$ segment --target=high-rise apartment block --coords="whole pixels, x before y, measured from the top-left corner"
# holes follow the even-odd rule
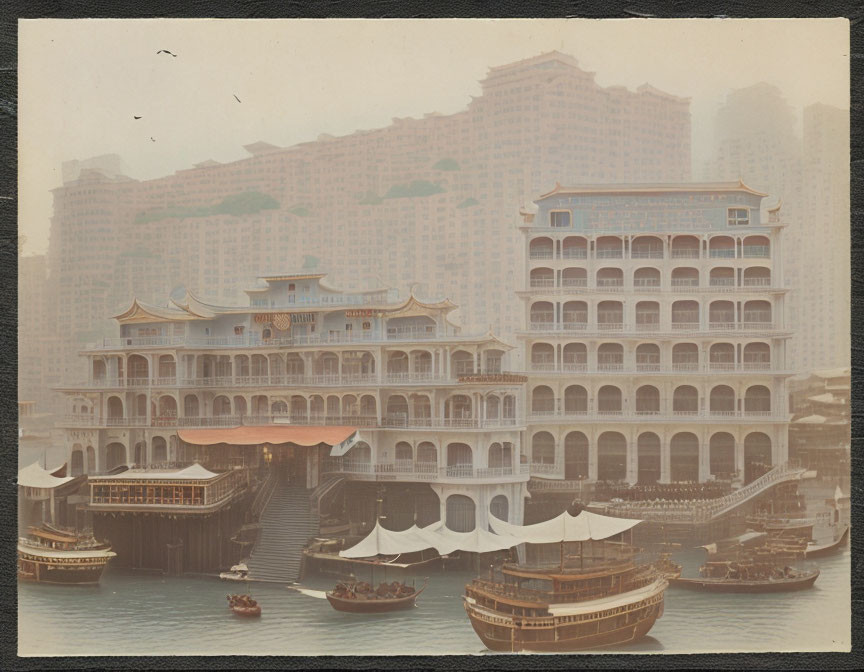
[[[714,157],[706,167],[703,178],[717,180],[743,180],[757,189],[778,195],[782,199],[787,241],[784,251],[787,283],[792,289],[788,309],[788,322],[795,325],[796,337],[790,345],[790,366],[800,373],[820,368],[849,366],[850,353],[850,307],[849,112],[819,103],[803,109],[803,134],[797,130],[796,113],[776,87],[761,83],[731,93],[718,113]]]
[[[284,148],[261,142],[246,146],[249,158],[224,164],[209,160],[160,179],[137,181],[116,174],[115,165],[78,165],[78,176],[54,191],[49,267],[66,360],[75,364],[74,349],[112,331],[105,317],[119,310],[131,295],[157,303],[181,285],[212,302],[235,303],[255,276],[288,266],[310,268],[316,258],[325,259],[333,281],[349,289],[363,289],[358,278],[377,273],[380,283],[450,297],[460,306],[459,318],[467,328],[492,329],[507,336],[519,327],[519,314],[510,297],[518,287],[522,248],[512,220],[520,205],[554,182],[677,181],[690,179],[690,102],[644,84],[634,92],[621,87],[602,87],[571,57],[554,52],[491,69],[481,84],[482,92],[460,113],[393,120],[389,127],[337,137],[322,135],[315,141]]]

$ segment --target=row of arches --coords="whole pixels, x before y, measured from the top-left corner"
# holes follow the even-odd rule
[[[761,432],[750,432],[743,439],[743,464],[736,464],[736,439],[729,432],[716,432],[709,438],[707,446],[701,448],[698,437],[693,432],[678,432],[672,436],[667,447],[670,459],[668,480],[675,482],[696,482],[700,480],[700,450],[708,448],[709,474],[719,477],[728,477],[743,469],[745,482],[750,482],[761,470],[761,466],[772,463],[772,443],[769,436]],[[658,483],[663,476],[661,439],[655,432],[643,432],[638,435],[635,446],[629,446],[624,435],[618,432],[608,431],[600,434],[596,444],[596,479],[602,481],[624,481],[628,475],[628,452],[635,450],[637,465],[637,483],[642,484]],[[591,478],[591,454],[588,437],[583,432],[573,431],[566,435],[563,448],[564,476],[566,480],[580,480]],[[534,434],[531,441],[531,464],[556,464],[556,440],[550,432],[541,431]]]
[[[379,369],[379,359],[370,351],[348,351],[344,352],[325,351],[316,353],[281,353],[242,355],[183,355],[185,375],[192,378],[214,378],[318,375],[327,376],[375,374]],[[505,351],[498,349],[489,349],[476,353],[458,349],[449,354],[444,350],[418,348],[411,350],[389,350],[383,355],[383,372],[390,375],[410,373],[431,373],[465,375],[478,372],[497,373],[501,371],[501,361]],[[150,361],[143,355],[133,354],[126,358],[126,377],[133,379],[147,379],[151,378]],[[171,379],[176,377],[177,365],[173,355],[161,355],[154,364],[159,378]],[[92,364],[94,381],[108,378],[106,359],[94,358]],[[111,377],[123,378],[124,358],[117,358],[116,370]]]
[[[736,268],[719,266],[709,269],[706,279],[696,267],[676,267],[669,272],[668,285],[672,287],[697,287],[706,280],[708,287],[771,287],[771,269],[763,266],[749,266],[736,273]],[[581,267],[569,267],[557,272],[549,267],[538,267],[531,270],[529,276],[530,288],[557,287],[588,287],[588,269]],[[639,267],[627,276],[632,278],[632,288],[660,288],[662,284],[662,271],[655,267]],[[625,271],[618,267],[601,267],[593,273],[594,287],[625,287]]]
[[[625,320],[625,303],[617,300],[587,301],[567,301],[560,305],[560,315],[556,315],[556,305],[549,301],[539,300],[530,304],[529,317],[532,325],[539,326],[561,322],[568,328],[585,328],[589,323],[589,315],[600,325],[622,325],[632,320],[636,328],[659,329],[663,318],[660,302],[648,300],[636,302],[629,320]],[[715,300],[707,304],[707,312],[699,300],[675,300],[669,308],[668,317],[672,325],[698,325],[703,316],[707,317],[710,328],[714,328],[740,322],[746,324],[768,324],[772,322],[773,308],[771,302],[766,300],[749,300],[740,304],[727,300]],[[593,309],[589,309],[589,304],[596,304]]]
[[[412,464],[426,465],[428,471],[439,466],[439,450],[435,443],[428,441],[421,441],[414,447],[410,442],[400,441],[394,445],[394,463],[398,466]],[[480,451],[481,447],[473,448],[464,442],[450,442],[443,447],[444,461],[440,466],[446,466],[450,476],[472,475],[473,469],[480,461],[480,455],[475,455],[475,450]],[[514,461],[516,456],[513,443],[507,442],[492,442],[485,451],[485,466],[492,469],[512,469],[515,465]],[[351,447],[345,455],[345,459],[349,465],[356,466],[372,463],[372,449],[368,443],[361,441]],[[389,456],[386,450],[378,459],[381,464],[389,463]],[[460,470],[466,472],[461,475]]]
[[[601,385],[591,398],[587,389],[581,385],[571,385],[565,388],[562,399],[558,399],[549,385],[538,385],[530,391],[530,408],[533,415],[562,412],[566,414],[589,413],[589,399],[596,400],[597,412],[622,412],[624,408],[623,390],[615,385]],[[738,408],[735,390],[727,385],[714,385],[707,396],[707,410],[712,413],[723,414],[734,414],[738,409],[748,413],[771,413],[771,391],[765,385],[751,385],[746,388],[743,397],[743,409]],[[675,413],[697,413],[705,406],[706,399],[701,399],[697,388],[691,385],[677,385],[673,391],[671,411]],[[635,390],[635,414],[661,414],[662,399],[660,391],[655,385],[642,385]]]
[[[756,370],[769,368],[771,361],[771,345],[763,342],[751,342],[738,347],[734,344],[725,342],[711,344],[708,348],[707,355],[709,368],[720,370],[732,369],[738,361],[747,368]],[[625,346],[620,343],[601,343],[590,353],[596,357],[596,362],[599,369],[615,370],[623,368],[625,360]],[[636,367],[645,370],[659,369],[663,363],[660,345],[655,343],[642,343],[636,346],[634,353]],[[675,343],[671,349],[671,365],[699,365],[700,347],[694,343]],[[588,365],[589,348],[584,342],[565,343],[561,349],[561,361],[564,366]],[[541,370],[543,366],[555,365],[556,361],[556,349],[554,345],[540,342],[532,344],[530,354],[532,367]]]
[[[579,235],[568,236],[558,241],[546,236],[535,237],[529,241],[529,259],[561,258],[566,259],[582,259],[590,257],[598,259],[615,259],[620,258],[643,259],[648,258],[661,259],[667,256],[671,258],[757,258],[770,257],[771,243],[767,236],[754,234],[738,237],[721,234],[710,235],[704,240],[692,235],[674,235],[668,243],[660,236],[640,235],[632,238],[610,235],[602,235],[592,239]]]

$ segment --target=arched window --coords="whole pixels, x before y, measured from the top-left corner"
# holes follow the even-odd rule
[[[536,288],[554,287],[554,271],[550,268],[541,268],[532,269],[530,272],[530,287]]]
[[[623,287],[623,270],[619,268],[610,268],[608,267],[599,269],[596,274],[597,287]]]
[[[511,446],[508,442],[503,444],[495,442],[490,445],[488,453],[488,466],[491,468],[497,468],[504,469],[512,466],[511,457]]]
[[[680,330],[696,330],[699,326],[699,302],[691,300],[675,301],[672,305],[672,328]]]
[[[695,434],[688,432],[682,432],[673,436],[670,445],[671,481],[676,482],[697,482],[699,473],[699,442]]]
[[[587,258],[587,241],[585,238],[572,236],[567,236],[562,243],[562,257],[565,259],[583,259]]]
[[[718,385],[711,389],[710,398],[710,413],[714,415],[734,415],[735,409],[735,395],[734,391],[731,387],[724,385]]]
[[[184,396],[184,416],[190,418],[196,418],[200,416],[199,409],[199,402],[197,396],[192,394]]]
[[[699,350],[697,345],[693,343],[678,343],[673,346],[672,353],[672,369],[678,371],[694,371],[698,369],[699,355]]]
[[[718,432],[711,436],[709,444],[709,457],[710,473],[716,477],[726,479],[731,479],[736,470],[735,463],[735,439],[730,433],[724,432]]]
[[[531,349],[531,361],[532,369],[538,371],[551,371],[555,369],[555,355],[554,348],[551,344],[541,343],[534,343]]]
[[[107,403],[108,418],[123,418],[123,402],[119,397],[113,396],[108,398]]]
[[[743,285],[746,287],[771,287],[771,272],[769,268],[761,267],[750,267],[743,270]]]
[[[473,455],[471,447],[463,443],[450,443],[447,447],[447,460],[448,472],[451,467],[466,467],[470,469],[473,464]]]
[[[623,304],[618,301],[602,301],[598,303],[597,312],[598,329],[620,329],[623,325]]]
[[[713,329],[734,329],[735,317],[735,310],[734,305],[731,301],[721,300],[716,301],[712,301],[709,306],[709,326]]]
[[[771,469],[773,461],[772,458],[772,443],[770,438],[765,434],[761,432],[754,432],[745,436],[744,445],[744,477],[745,483],[749,483],[762,475]]]
[[[395,457],[397,464],[407,464],[413,462],[413,450],[411,444],[401,441],[396,443],[395,448]]]
[[[562,352],[563,360],[563,371],[583,371],[587,370],[587,346],[583,343],[568,343],[564,345]]]
[[[531,240],[529,244],[529,259],[549,259],[553,258],[553,243],[551,239],[543,237]]]
[[[699,239],[691,235],[682,235],[673,237],[671,244],[671,255],[673,259],[692,258],[699,258],[700,246]]]
[[[596,259],[623,258],[623,243],[622,239],[616,236],[601,236],[596,239]]]
[[[626,438],[618,432],[604,432],[599,436],[597,449],[598,455],[598,479],[602,481],[618,481],[626,479]]]
[[[772,308],[770,302],[763,300],[754,300],[745,302],[743,309],[743,322],[753,328],[770,328],[772,323]]]
[[[565,480],[583,480],[588,478],[589,474],[589,446],[587,437],[581,432],[575,431],[567,434],[565,438]]]
[[[742,251],[743,258],[770,258],[770,240],[765,236],[758,235],[756,236],[748,236],[743,240]]]
[[[530,312],[530,321],[532,325],[548,325],[554,323],[555,319],[555,315],[554,308],[551,302],[543,301],[537,301],[531,305]]]
[[[760,385],[754,385],[746,389],[744,403],[745,413],[757,415],[769,415],[771,411],[771,395],[770,391],[767,387]]]
[[[698,393],[695,387],[687,385],[682,385],[674,389],[673,398],[673,413],[687,415],[695,415],[699,411]]]
[[[588,410],[588,394],[586,389],[580,385],[570,385],[565,390],[564,399],[565,415],[586,414]]]
[[[709,351],[710,369],[719,371],[728,370],[734,370],[735,366],[735,348],[733,344],[729,343],[716,343],[711,346]]]
[[[568,301],[563,304],[562,315],[565,329],[576,329],[578,330],[587,328],[588,318],[588,310],[587,303],[583,301]]]
[[[624,355],[623,346],[619,343],[602,343],[598,348],[597,354],[598,364],[598,369],[602,371],[618,371],[623,369],[623,359]]]
[[[168,462],[168,450],[166,440],[162,437],[157,436],[152,439],[152,459],[153,463],[160,464]]]
[[[658,345],[651,343],[644,343],[637,346],[636,351],[636,365],[637,371],[660,371],[660,349]]]
[[[284,415],[288,413],[288,407],[287,403],[283,400],[274,400],[271,404],[271,414],[276,415]],[[305,413],[305,409],[299,413],[302,415]]]
[[[636,329],[640,331],[654,331],[659,330],[660,324],[660,303],[653,301],[641,301],[636,303]]]
[[[698,269],[690,267],[677,267],[672,270],[671,277],[671,287],[699,287],[699,273]]]
[[[224,416],[231,415],[231,404],[229,399],[225,396],[220,395],[213,399],[213,416]]]
[[[655,415],[660,413],[660,394],[658,389],[651,385],[643,385],[636,390],[636,414],[643,415]]]
[[[607,385],[600,388],[598,392],[598,411],[601,413],[620,413],[622,410],[622,397],[621,390],[615,386]]]
[[[733,268],[725,267],[717,267],[711,269],[709,275],[709,285],[712,287],[735,287],[735,273]]]
[[[70,466],[71,476],[75,477],[84,474],[84,454],[79,444],[76,444],[71,454]]]
[[[638,478],[638,484],[642,485],[658,483],[661,472],[661,448],[659,436],[652,432],[646,432],[639,435],[637,442]]]
[[[635,270],[633,280],[634,288],[638,289],[651,288],[659,288],[661,285],[661,274],[659,270],[651,267],[643,267]]]
[[[755,343],[749,343],[744,346],[742,356],[744,368],[750,370],[768,370],[771,366],[771,355],[770,344],[757,342]]]
[[[87,474],[94,474],[96,471],[96,460],[95,451],[93,447],[88,445],[86,451],[86,464]]]
[[[422,442],[418,444],[417,451],[417,462],[428,465],[437,465],[437,450],[434,444],[430,442]]]
[[[587,271],[583,268],[565,268],[562,272],[561,283],[563,287],[587,287]]]
[[[541,385],[534,388],[532,392],[531,406],[533,414],[553,414],[555,411],[555,403],[554,394],[551,388],[545,385]]]
[[[632,239],[631,246],[631,259],[663,259],[663,242],[660,238],[653,236],[637,236]]]
[[[500,520],[507,522],[509,519],[509,501],[505,495],[496,495],[490,502],[490,511],[491,515]]]
[[[553,436],[548,432],[543,431],[535,434],[532,438],[532,464],[555,464],[555,442]]]
[[[116,442],[106,445],[106,470],[110,471],[119,466],[127,464],[126,447],[121,443]]]
[[[470,498],[463,495],[450,495],[446,501],[446,527],[455,532],[470,532],[474,530],[475,526],[475,502]]]

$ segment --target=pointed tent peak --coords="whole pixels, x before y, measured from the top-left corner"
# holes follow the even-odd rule
[[[554,543],[576,541],[601,541],[631,529],[643,521],[636,519],[627,519],[605,516],[584,510],[574,517],[566,511],[551,520],[530,525],[514,525],[501,520],[490,514],[490,525],[497,534],[509,535],[527,543]]]
[[[44,469],[40,466],[38,461],[37,461],[18,471],[17,482],[18,486],[45,489],[52,489],[75,479],[71,476],[61,477],[54,475],[65,467],[65,463],[58,468],[51,470]]]

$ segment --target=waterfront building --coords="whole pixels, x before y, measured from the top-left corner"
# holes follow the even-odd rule
[[[42,331],[59,340],[53,350],[62,353],[62,382],[74,382],[85,374],[73,355],[83,344],[113,332],[107,317],[125,307],[129,295],[156,304],[181,284],[209,303],[224,305],[242,301],[242,291],[262,268],[301,267],[307,255],[327,260],[331,279],[347,289],[365,289],[355,269],[374,269],[384,285],[406,288],[417,282],[424,295],[447,296],[460,306],[459,322],[468,330],[491,330],[508,340],[519,326],[519,309],[510,298],[520,285],[521,239],[511,224],[516,207],[558,180],[595,182],[661,180],[678,181],[690,179],[690,101],[644,85],[635,90],[602,86],[569,55],[552,52],[491,68],[464,110],[449,114],[430,113],[418,118],[397,118],[387,127],[281,147],[263,141],[246,145],[247,157],[226,163],[208,160],[156,179],[137,181],[124,176],[115,156],[64,166],[64,184],[55,190],[49,254],[50,293],[57,303]]]
[[[246,306],[215,306],[187,293],[175,295],[168,306],[155,306],[136,300],[116,317],[120,336],[103,339],[83,350],[89,373],[85,383],[62,388],[67,397],[66,434],[71,475],[87,474],[91,487],[89,510],[96,519],[133,514],[120,532],[115,522],[110,533],[121,562],[133,552],[141,561],[142,513],[175,518],[215,514],[245,491],[251,494],[263,473],[277,471],[306,493],[298,502],[309,508],[309,494],[321,516],[340,518],[356,533],[370,528],[381,515],[392,530],[443,520],[456,532],[487,526],[489,513],[519,524],[529,473],[520,442],[525,420],[517,403],[525,377],[502,371],[502,358],[512,348],[488,332],[467,335],[448,317],[456,307],[450,300],[425,301],[413,294],[401,301],[393,289],[376,289],[348,292],[329,287],[319,272],[266,276],[249,289]],[[200,543],[194,554],[170,565],[204,572],[215,551],[200,556]],[[223,540],[233,533],[224,526],[243,522],[231,516],[215,523]],[[203,541],[217,534],[190,525],[180,538],[197,533]],[[170,535],[162,528],[149,533],[168,544]],[[124,534],[136,538],[125,554]],[[343,508],[329,510],[337,498]]]
[[[751,482],[771,465],[782,465],[788,458],[787,344],[791,333],[785,324],[784,256],[779,206],[769,207],[763,220],[759,210],[766,195],[737,182],[563,187],[559,185],[535,201],[537,207],[524,212],[525,288],[518,293],[524,304],[525,327],[519,334],[529,381],[526,387],[527,447],[533,484],[560,478],[576,489],[585,482],[614,481],[641,484],[709,481]]]

